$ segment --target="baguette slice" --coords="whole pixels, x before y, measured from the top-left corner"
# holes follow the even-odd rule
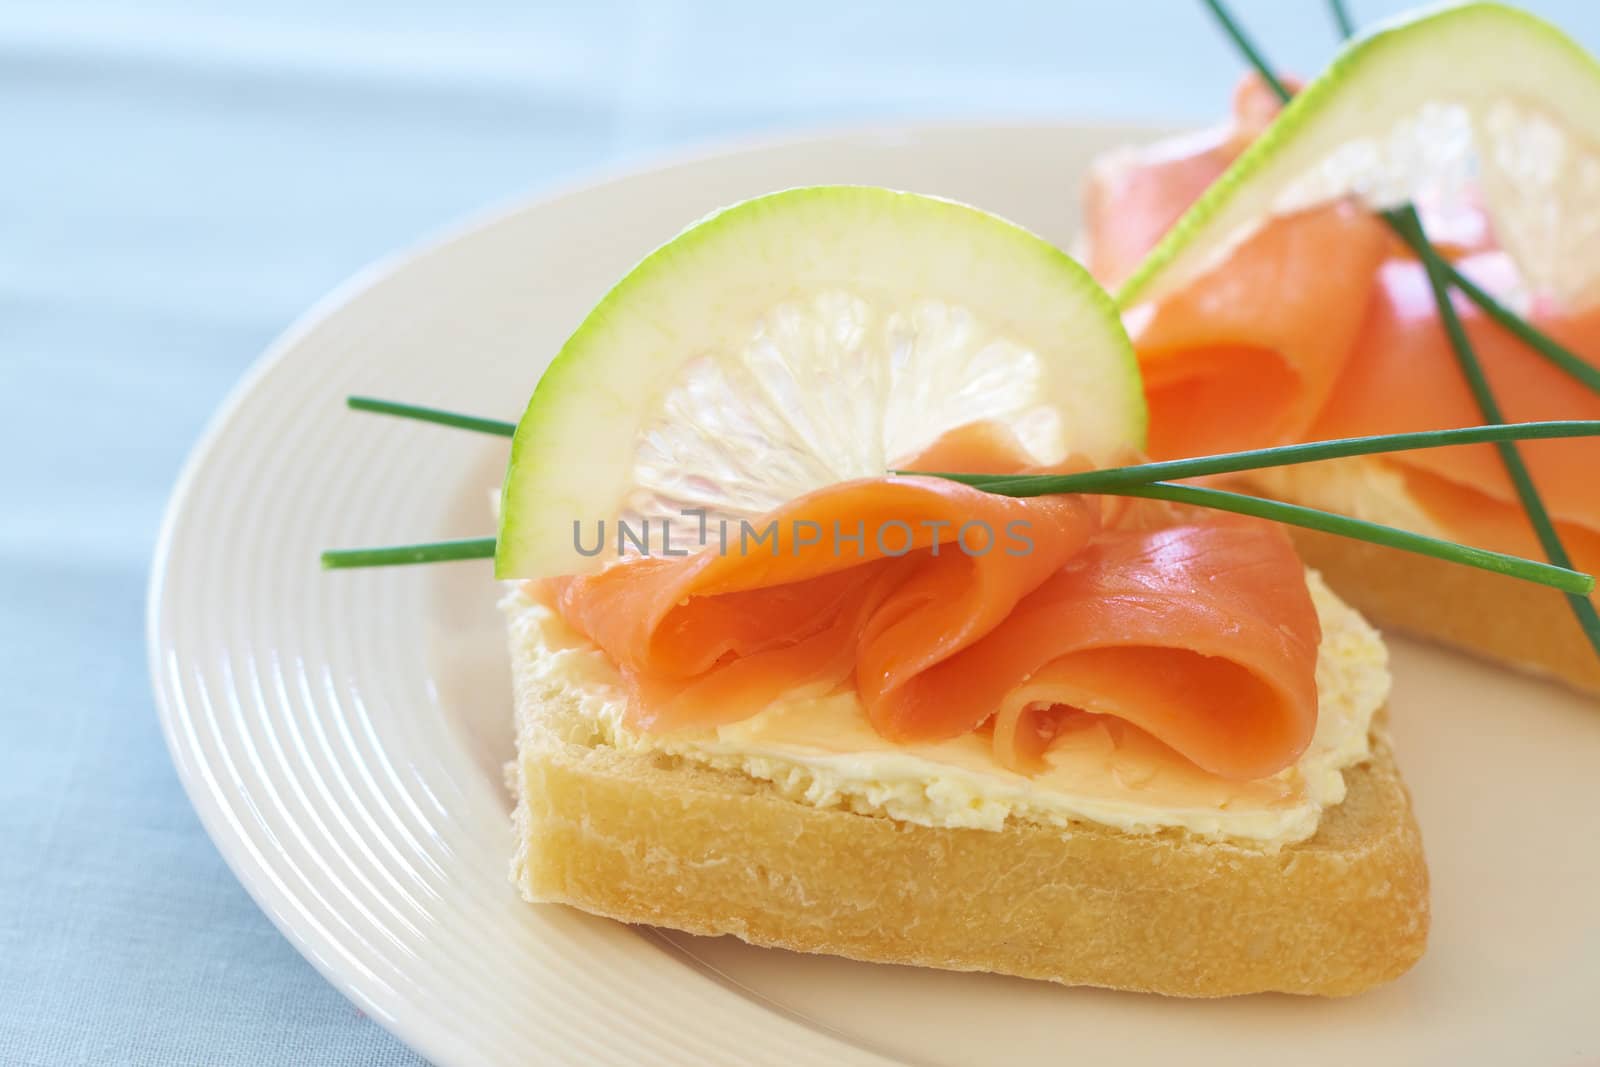
[[[1348,995],[1399,976],[1423,954],[1428,926],[1428,882],[1417,825],[1378,717],[1371,760],[1347,770],[1348,796],[1325,814],[1314,837],[1274,852],[1175,833],[1132,834],[1091,824],[1062,828],[1013,820],[1001,831],[935,828],[792,801],[764,781],[654,753],[626,752],[602,743],[572,698],[559,699],[537,680],[527,654],[512,640],[519,750],[509,776],[517,797],[512,878],[528,901],[564,903],[598,915],[708,935],[732,934],[754,944],[874,961],[1003,974],[1197,998],[1268,991]]]

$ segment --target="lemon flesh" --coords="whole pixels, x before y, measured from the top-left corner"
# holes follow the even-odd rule
[[[595,570],[616,555],[589,555],[602,520],[609,540],[616,521],[672,525],[671,546],[693,545],[699,523],[757,516],[817,487],[882,472],[954,428],[981,419],[998,420],[1043,464],[1078,455],[1104,462],[1143,445],[1146,413],[1136,361],[1111,299],[1076,262],[1042,239],[996,216],[954,202],[877,188],[842,186],[793,189],[740,203],[697,223],[643,260],[588,315],[542,377],[515,434],[503,492],[495,571],[502,578],[536,578]]]
[[[1589,306],[1600,298],[1600,64],[1561,31],[1528,13],[1494,3],[1470,3],[1388,22],[1348,45],[1322,75],[1295,96],[1279,117],[1185,214],[1121,288],[1116,297],[1123,307],[1168,296],[1218,264],[1266,220],[1350,195],[1379,210],[1414,199],[1447,212],[1466,198],[1481,196],[1499,243],[1515,262],[1527,287],[1570,306]]]

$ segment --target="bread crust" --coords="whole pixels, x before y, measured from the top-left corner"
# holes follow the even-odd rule
[[[1448,644],[1530,673],[1553,677],[1585,692],[1600,695],[1600,657],[1596,656],[1562,593],[1502,575],[1326,533],[1290,528],[1290,533],[1304,562],[1321,572],[1331,588],[1380,627],[1401,630]]]
[[[763,781],[653,753],[624,752],[600,742],[517,663],[518,755],[510,773],[517,800],[512,878],[528,901],[565,903],[595,914],[707,935],[732,934],[754,944],[873,960],[1201,998],[1267,991],[1330,995],[1353,994],[1404,973],[1424,951],[1429,921],[1428,878],[1417,826],[1379,718],[1372,760],[1347,771],[1348,797],[1325,815],[1315,836],[1277,851],[1205,840],[1185,833],[1133,834],[1091,824],[1063,828],[1013,820],[1003,831],[934,828],[792,801]]]

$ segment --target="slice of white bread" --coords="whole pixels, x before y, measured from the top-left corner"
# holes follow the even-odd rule
[[[1013,819],[1001,831],[931,827],[790,800],[769,782],[652,752],[624,751],[606,744],[576,701],[545,684],[520,641],[513,641],[518,754],[509,776],[517,798],[512,878],[528,901],[564,903],[598,915],[710,935],[732,934],[752,943],[875,961],[979,971],[1182,996],[1220,996],[1265,991],[1333,995],[1352,994],[1402,974],[1422,955],[1429,925],[1428,881],[1416,822],[1378,718],[1371,760],[1346,770],[1348,793],[1307,840],[1272,851],[1173,832],[1134,834],[1087,823],[1064,828]]]

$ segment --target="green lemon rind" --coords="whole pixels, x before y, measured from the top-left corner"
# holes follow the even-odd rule
[[[1046,402],[1061,413],[1071,451],[1106,460],[1144,444],[1146,413],[1137,361],[1110,296],[1069,256],[1043,239],[1001,218],[953,201],[872,187],[824,186],[792,189],[744,201],[706,217],[648,255],[608,292],[566,342],[541,378],[516,429],[503,488],[495,569],[498,578],[530,579],[594,569],[573,546],[573,523],[615,516],[628,483],[638,434],[684,366],[706,352],[738,347],[765,309],[819,286],[912,293],[958,304],[1039,354],[1052,377]]]
[[[1429,10],[1384,23],[1346,45],[1324,72],[1297,94],[1276,120],[1186,212],[1115,293],[1118,305],[1125,308],[1163,296],[1194,279],[1273,211],[1274,197],[1346,138],[1371,130],[1385,116],[1408,113],[1428,102],[1441,100],[1479,106],[1490,100],[1535,101],[1568,130],[1581,131],[1587,144],[1600,144],[1600,63],[1558,28],[1531,14],[1499,3],[1477,2]]]

